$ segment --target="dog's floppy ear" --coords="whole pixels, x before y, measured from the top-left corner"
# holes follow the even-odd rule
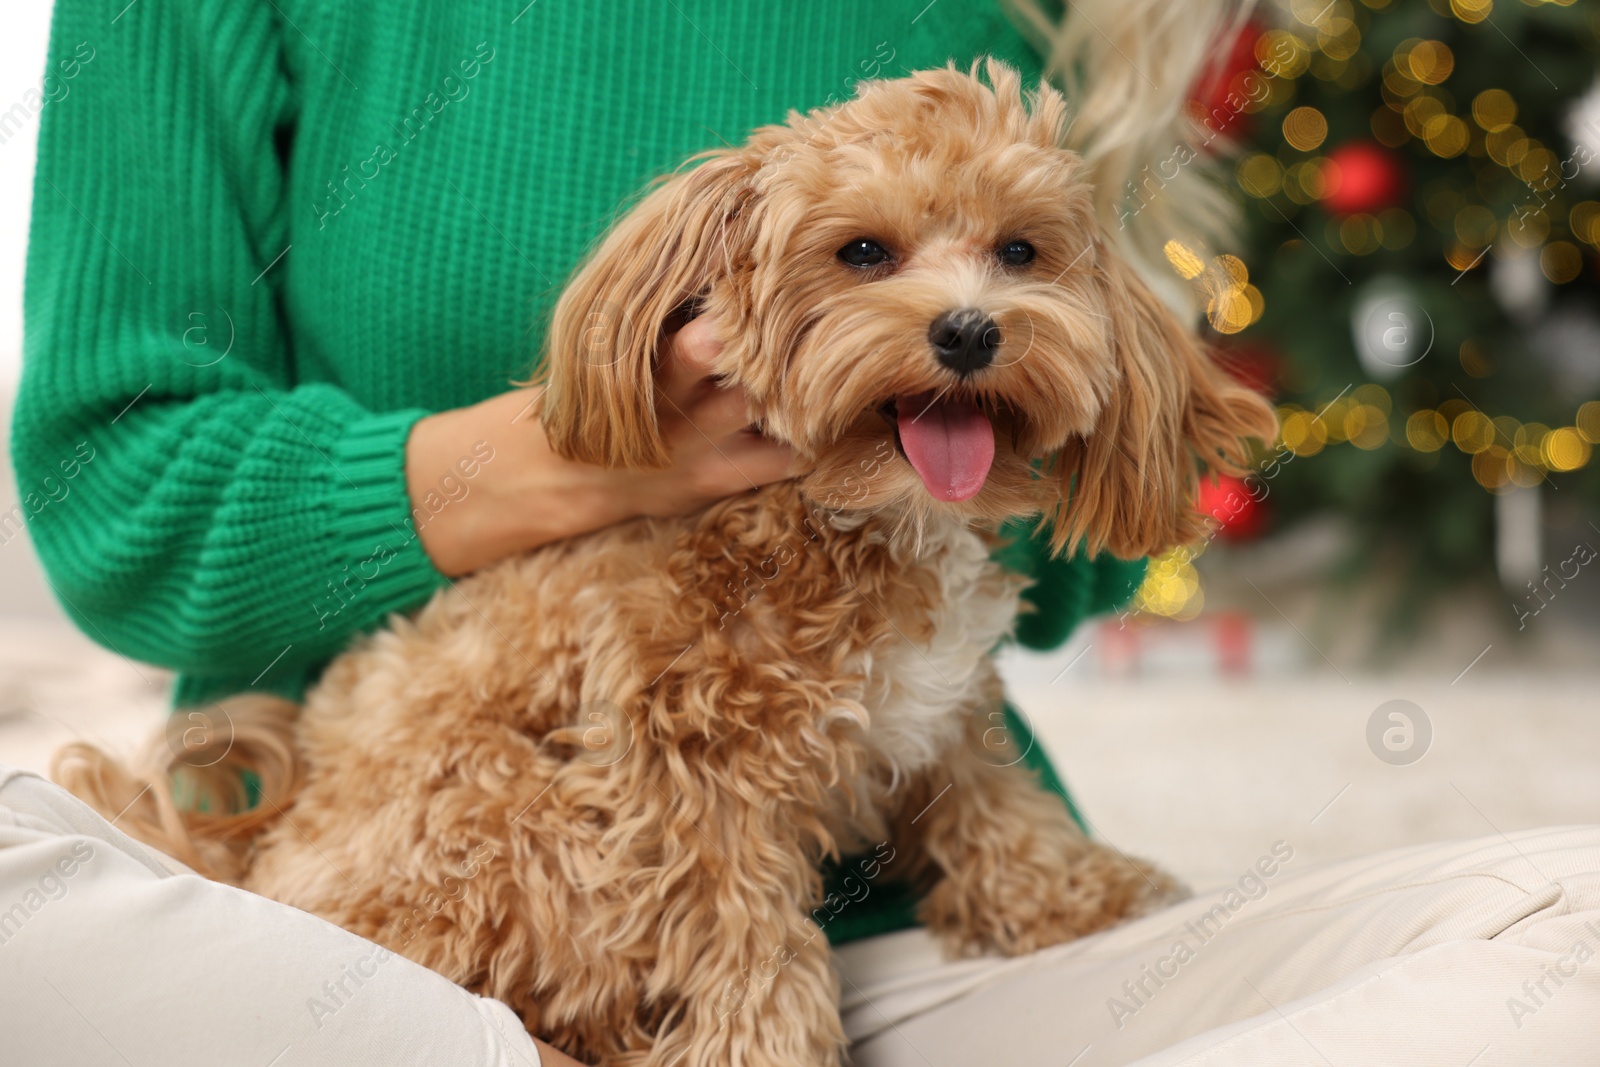
[[[613,467],[661,468],[669,459],[657,423],[653,374],[657,345],[669,320],[703,293],[728,250],[729,229],[736,224],[751,164],[733,152],[717,152],[656,188],[615,226],[563,293],[554,310],[540,382],[545,386],[540,403],[541,420],[554,450],[566,458]]]
[[[1105,548],[1117,557],[1134,559],[1195,538],[1202,526],[1194,507],[1201,468],[1242,475],[1250,460],[1244,438],[1254,437],[1270,444],[1277,434],[1276,418],[1266,400],[1222,371],[1172,312],[1104,242],[1096,240],[1097,279],[1107,314],[1119,377],[1092,431],[1068,444],[1055,459],[1062,497],[1053,521],[1052,548],[1070,553],[1083,546],[1091,555]]]

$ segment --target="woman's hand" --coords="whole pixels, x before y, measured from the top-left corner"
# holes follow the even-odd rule
[[[702,316],[666,337],[656,378],[658,422],[672,460],[668,469],[656,471],[614,470],[563,459],[552,450],[534,411],[539,388],[514,390],[475,405],[423,418],[414,425],[406,446],[406,480],[419,537],[434,566],[449,577],[465,574],[505,557],[634,517],[682,515],[725,497],[789,477],[792,451],[749,430],[746,399],[741,390],[720,387],[708,376],[721,343],[715,339],[714,326]]]

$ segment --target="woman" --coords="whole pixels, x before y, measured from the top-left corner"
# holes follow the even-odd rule
[[[73,92],[43,116],[27,298],[27,363],[15,418],[15,460],[26,486],[86,442],[94,457],[73,484],[72,502],[33,515],[34,540],[62,602],[90,635],[130,657],[175,668],[180,708],[256,687],[295,697],[322,662],[390,613],[415,608],[445,581],[505,556],[634,516],[681,513],[787,475],[788,453],[748,432],[741,399],[704,379],[716,326],[700,321],[664,340],[662,413],[675,461],[670,471],[642,476],[560,461],[526,413],[533,391],[511,388],[536,368],[544,317],[574,265],[637,191],[696,151],[850,92],[854,80],[993,53],[1036,71],[1040,64],[994,0],[941,0],[920,13],[895,4],[602,4],[416,3],[400,13],[374,3],[138,3],[110,23],[98,3],[62,0],[55,17],[52,63],[89,43]],[[1108,599],[1096,594],[1085,604],[1050,604],[1068,616]],[[1104,584],[1113,595],[1129,587],[1126,569]]]
[[[27,357],[13,444],[21,484],[68,476],[72,494],[30,516],[35,542],[62,603],[90,635],[125,655],[176,669],[179,709],[253,688],[294,697],[349,640],[393,612],[416,608],[442,583],[504,557],[635,516],[677,514],[788,475],[788,452],[747,430],[742,398],[707,379],[717,324],[696,319],[662,340],[660,374],[672,468],[646,477],[565,462],[551,453],[519,387],[538,362],[542,319],[574,264],[637,190],[693,152],[850,92],[853,81],[992,53],[1037,75],[1036,44],[1052,50],[1056,68],[1094,83],[1075,134],[1101,164],[1102,188],[1116,191],[1144,139],[1166,137],[1221,5],[1185,12],[1148,0],[1095,4],[1058,36],[1035,4],[1004,12],[995,1],[754,3],[376,0],[138,0],[117,12],[91,0],[61,0],[55,13],[51,67],[75,56],[75,91],[43,115],[27,295]],[[390,1063],[397,1034],[426,1033],[449,1062],[479,1028],[506,1023],[492,1004],[462,1010],[402,960],[379,960],[346,935],[219,886],[161,877],[163,862],[24,779],[11,779],[0,798],[33,835],[8,842],[67,865],[66,843],[111,856],[98,867],[79,856],[81,917],[111,972],[141,975],[178,937],[197,936],[208,952],[156,970],[163,987],[205,989],[216,966],[248,970],[208,1011],[171,1023],[138,990],[61,995],[84,1019],[165,1033],[162,1055],[239,1062],[241,1021],[282,988],[302,1015],[263,1032],[307,1062],[348,1062],[352,1046]],[[1107,563],[1045,564],[1025,550],[1015,560],[1042,579],[1024,637],[1057,642],[1077,619],[1127,596],[1138,570]],[[900,988],[936,1003],[998,970],[938,969],[912,931],[862,943],[890,945],[853,974],[894,962]],[[857,990],[855,1035],[884,1048],[870,1018],[888,994]],[[156,886],[129,898],[92,891],[117,873]],[[379,996],[362,999],[363,980],[390,983]],[[295,945],[297,960],[272,959],[276,943]],[[398,1030],[382,1008],[407,1012]]]

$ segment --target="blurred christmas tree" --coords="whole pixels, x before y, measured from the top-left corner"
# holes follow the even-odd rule
[[[1208,288],[1210,321],[1236,366],[1274,383],[1282,426],[1280,458],[1252,479],[1272,525],[1335,511],[1350,519],[1358,537],[1350,557],[1353,572],[1387,561],[1408,576],[1396,603],[1413,606],[1442,586],[1496,575],[1515,589],[1530,562],[1509,551],[1507,523],[1532,513],[1553,545],[1600,538],[1589,525],[1600,469],[1590,458],[1600,439],[1600,82],[1600,2],[1584,0],[1279,0],[1223,52],[1216,74],[1195,91],[1194,113],[1216,148],[1234,142],[1234,177],[1247,207],[1246,248],[1204,263],[1189,247],[1168,246],[1174,268]],[[1129,189],[1132,205],[1156,190]]]

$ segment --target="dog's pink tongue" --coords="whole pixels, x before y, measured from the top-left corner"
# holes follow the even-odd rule
[[[897,417],[900,442],[910,462],[921,478],[928,492],[938,500],[954,502],[970,499],[982,489],[994,458],[994,435],[991,423],[979,406],[969,401],[950,399],[935,399],[934,393],[897,398]]]

